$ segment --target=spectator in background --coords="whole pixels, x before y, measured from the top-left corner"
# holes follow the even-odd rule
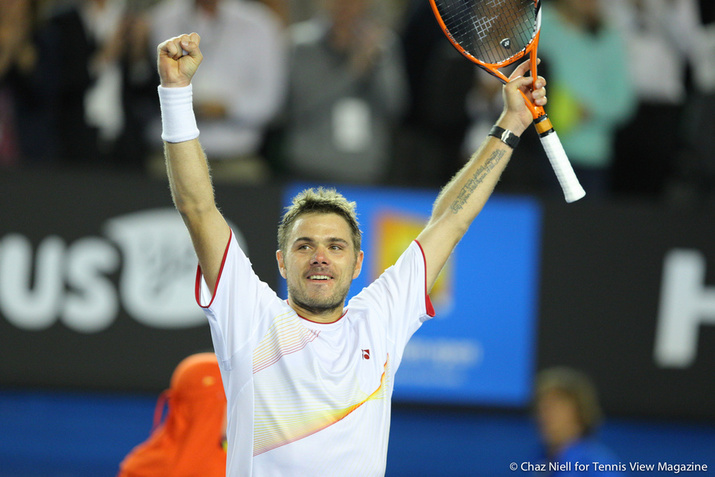
[[[679,152],[684,142],[680,126],[688,94],[687,74],[697,62],[695,57],[702,32],[696,0],[607,0],[604,9],[624,37],[628,62],[628,70],[634,83],[638,101],[638,107],[635,116],[618,132],[614,165],[614,193],[660,199],[668,182],[674,173]]]
[[[462,56],[445,37],[434,16],[429,2],[425,0],[413,0],[408,3],[405,11],[404,24],[400,34],[409,88],[409,100],[404,117],[396,131],[394,155],[389,182],[403,185],[429,187],[439,187],[451,178],[464,163],[461,148],[469,122],[467,107],[468,95],[473,86],[476,67]],[[482,119],[491,126],[502,110],[501,84],[495,79],[496,113]],[[480,142],[488,131],[478,131],[479,137],[472,142]],[[472,155],[473,147],[465,156]]]
[[[606,21],[599,0],[553,0],[543,9],[542,28],[539,49],[539,53],[549,78],[549,115],[579,178],[590,197],[603,196],[611,192],[610,177],[613,158],[614,139],[617,129],[630,118],[635,106],[635,95],[628,68],[625,45],[619,32]]]
[[[150,145],[145,133],[156,113],[157,104],[156,84],[158,80],[153,55],[147,54],[150,28],[145,9],[138,1],[146,4],[147,0],[130,0],[115,38],[121,46],[116,61],[121,71],[121,92],[123,115],[123,126],[119,138],[111,143],[111,161],[118,168],[144,171],[150,152]]]
[[[21,0],[10,0],[0,4],[0,166],[11,167],[17,164],[21,155],[17,130],[17,124],[13,94],[14,90],[12,82],[15,69],[23,70],[22,63],[20,59],[21,53],[30,34],[28,26],[29,2]]]
[[[281,21],[284,26],[288,26],[292,21],[291,0],[253,0],[255,1],[259,1],[267,6],[279,17]]]
[[[690,70],[691,87],[680,127],[682,147],[676,163],[674,178],[667,191],[668,202],[675,205],[690,205],[698,207],[715,205],[715,116],[712,111],[715,107],[715,3],[710,0],[700,0],[696,13],[699,19],[694,40],[689,46]],[[688,37],[694,36],[689,32]]]
[[[3,0],[0,4],[0,167],[26,166],[36,163],[48,163],[56,160],[56,136],[52,127],[52,94],[55,83],[46,79],[54,78],[57,67],[55,55],[50,54],[53,43],[46,30],[41,27],[43,23],[43,3],[38,0]]]
[[[124,83],[120,58],[126,49],[135,41],[127,20],[127,0],[80,0],[61,5],[52,15],[47,26],[48,32],[54,43],[54,54],[57,64],[55,95],[52,103],[54,123],[58,136],[58,154],[63,164],[75,166],[105,166],[122,159],[115,154],[115,147],[123,133],[126,124],[123,100]]]
[[[395,34],[380,22],[374,10],[374,0],[323,0],[318,14],[310,20],[294,25],[291,33],[290,79],[289,94],[281,129],[284,165],[291,177],[317,181],[334,181],[371,184],[380,183],[386,179],[390,161],[393,129],[404,108],[407,88],[401,52]]]
[[[58,157],[63,166],[87,165],[97,161],[99,155],[97,133],[88,123],[85,113],[84,99],[92,84],[89,65],[96,48],[86,31],[83,8],[89,6],[89,0],[81,2],[63,5],[53,12],[48,24],[49,33],[57,46],[52,53],[56,54],[58,69],[55,76],[57,84],[55,88],[52,104],[53,123],[58,137]]]
[[[91,82],[84,96],[84,114],[86,122],[97,133],[97,142],[100,152],[104,153],[110,150],[113,144],[121,134],[125,120],[122,102],[122,73],[119,59],[123,48],[128,42],[122,28],[127,6],[127,0],[85,0],[80,11],[83,22],[85,37],[93,51],[86,64]]]
[[[226,423],[226,400],[216,354],[207,352],[191,355],[180,362],[172,376],[170,389],[162,393],[157,403],[152,431],[148,439],[133,449],[121,463],[118,477],[224,477],[226,473],[225,429]],[[169,406],[165,421],[160,423],[166,402]]]
[[[265,131],[282,105],[286,88],[286,71],[285,30],[279,17],[263,3],[255,1],[231,0],[164,0],[150,12],[151,44],[153,48],[167,38],[186,32],[200,33],[206,59],[202,65],[203,74],[193,82],[194,106],[204,148],[211,163],[213,177],[218,181],[262,182],[271,175],[266,159],[261,154]],[[152,161],[151,172],[165,176],[163,153]]]
[[[8,0],[0,5],[0,82],[6,94],[0,94],[2,131],[9,127],[2,135],[0,150],[14,150],[15,160],[25,166],[54,163],[68,166],[93,166],[118,164],[123,167],[135,160],[132,151],[139,150],[139,135],[132,136],[131,125],[139,129],[143,123],[126,112],[133,103],[125,97],[134,87],[136,58],[147,59],[143,46],[139,54],[136,31],[139,24],[128,16],[127,0],[80,0],[52,5],[52,1],[32,0]],[[151,73],[144,76],[144,84],[156,84]],[[153,109],[156,110],[156,94],[153,90]],[[144,61],[144,71],[153,72]],[[133,140],[123,142],[119,149],[120,138]]]
[[[561,464],[567,464],[566,470],[553,472],[547,475],[560,477],[577,476],[586,477],[590,476],[613,477],[625,475],[626,469],[618,466],[619,460],[607,447],[597,441],[595,435],[602,419],[602,412],[594,383],[585,373],[566,367],[554,367],[542,371],[537,375],[535,393],[535,412],[544,447],[545,461]],[[607,465],[602,472],[595,468],[594,461]],[[589,465],[588,469],[578,470],[575,466],[576,462]]]

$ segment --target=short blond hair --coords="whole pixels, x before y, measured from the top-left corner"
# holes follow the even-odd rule
[[[281,251],[286,252],[288,237],[295,221],[302,215],[312,213],[328,214],[333,213],[343,217],[349,225],[356,254],[361,250],[361,243],[362,233],[359,227],[356,210],[356,203],[348,200],[333,188],[318,187],[306,189],[294,197],[291,205],[286,207],[278,227],[278,246]]]

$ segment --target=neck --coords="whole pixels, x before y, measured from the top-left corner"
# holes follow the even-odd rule
[[[560,1],[558,11],[564,19],[567,22],[576,27],[587,31],[591,34],[595,34],[601,29],[601,20],[596,13],[590,13],[577,9]]]
[[[293,299],[289,297],[288,303],[300,317],[309,321],[326,324],[333,323],[339,320],[343,315],[343,305],[331,308],[320,308],[311,306],[307,304],[298,303]]]
[[[560,456],[563,451],[570,446],[575,442],[583,437],[580,429],[573,429],[569,431],[564,433],[557,438],[553,439],[552,440],[549,445],[549,450],[552,457],[556,457]]]

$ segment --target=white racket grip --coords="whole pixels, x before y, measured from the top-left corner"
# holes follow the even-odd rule
[[[563,191],[566,202],[570,203],[578,200],[584,197],[586,193],[579,182],[561,143],[555,131],[544,136],[540,137],[541,142]]]

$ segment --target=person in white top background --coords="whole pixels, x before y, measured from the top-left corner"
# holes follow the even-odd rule
[[[212,162],[215,180],[247,183],[254,183],[266,181],[270,174],[268,162],[260,153],[266,130],[282,106],[287,90],[287,48],[283,21],[275,12],[261,2],[246,0],[162,0],[149,11],[152,48],[167,38],[175,36],[185,31],[195,31],[201,35],[207,58],[202,67],[204,74],[194,81],[195,110],[202,133],[202,143]],[[163,161],[151,170],[164,174]],[[153,137],[158,137],[154,128]]]
[[[617,195],[662,200],[668,198],[672,184],[689,164],[683,164],[684,159],[694,155],[687,147],[688,134],[701,126],[693,124],[694,112],[688,106],[691,101],[701,101],[700,96],[715,89],[715,81],[710,80],[715,49],[703,22],[697,0],[603,0],[603,9],[609,20],[620,32],[624,40],[628,69],[623,73],[629,75],[633,83],[638,102],[637,112],[617,135],[614,162],[614,188]],[[697,141],[703,143],[703,137],[712,134],[699,134]]]
[[[533,92],[525,63],[516,68],[503,92],[505,107],[495,126],[476,153],[437,196],[429,222],[394,265],[345,304],[350,283],[362,271],[363,253],[354,204],[332,189],[308,189],[296,197],[279,224],[277,262],[281,275],[287,280],[288,296],[285,301],[257,277],[215,202],[210,173],[192,107],[192,79],[203,59],[199,34],[191,33],[169,39],[158,46],[159,88],[167,169],[174,203],[188,228],[199,262],[195,295],[208,319],[228,402],[227,442],[227,475],[294,476],[372,476],[385,474],[394,378],[406,343],[421,324],[435,314],[428,295],[448,257],[486,203],[509,160],[516,140],[533,121],[521,92],[539,105],[546,105],[545,80],[539,77]]]

